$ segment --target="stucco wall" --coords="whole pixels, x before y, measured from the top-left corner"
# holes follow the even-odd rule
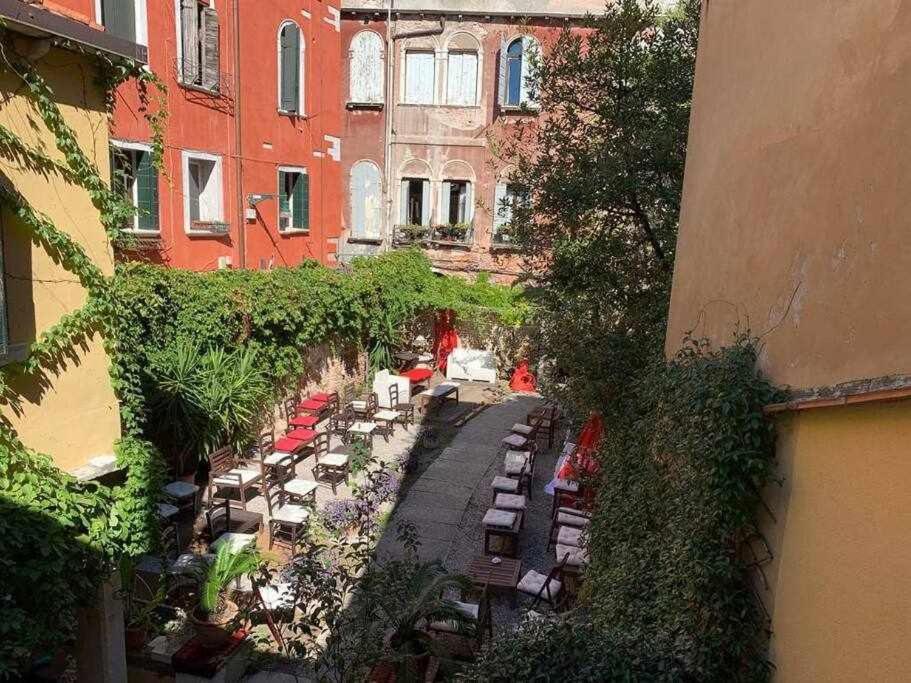
[[[108,359],[97,336],[89,340],[58,372],[46,374],[48,385],[32,380],[11,383],[21,397],[21,413],[5,406],[1,409],[26,446],[53,456],[59,467],[71,471],[95,456],[110,454],[120,431],[119,413],[108,375]],[[12,358],[21,354],[27,345],[66,314],[83,307],[85,292],[73,274],[53,262],[43,247],[31,243],[31,233],[5,209],[0,214],[3,237],[4,275]],[[0,160],[0,171],[35,208],[48,216],[56,226],[83,246],[91,259],[107,274],[112,272],[113,260],[98,214],[85,191],[67,184],[55,176],[45,177],[18,164],[4,155]],[[92,65],[74,53],[53,50],[43,61],[42,73],[57,96],[62,113],[78,137],[82,147],[96,163],[103,177],[109,173],[107,124],[101,94],[91,83]],[[6,72],[0,74],[0,121],[28,144],[60,159],[52,137],[21,91],[21,83]]]
[[[777,668],[776,680],[785,683],[813,681],[875,681],[883,683],[907,681],[911,675],[906,646],[911,636],[911,596],[907,587],[911,572],[911,544],[907,543],[911,520],[911,465],[907,445],[911,440],[911,402],[811,410],[781,419],[778,455],[784,487],[772,486],[765,497],[775,512],[777,524],[767,518],[765,529],[777,558],[767,571],[772,590],[757,589],[772,613],[771,654]]]
[[[689,328],[718,340],[728,338],[737,323],[757,333],[767,332],[761,366],[777,382],[803,388],[895,373],[911,373],[911,355],[906,351],[911,329],[905,294],[911,290],[911,251],[908,247],[911,127],[911,1],[841,2],[826,0],[710,0],[702,25],[667,348],[671,354]]]

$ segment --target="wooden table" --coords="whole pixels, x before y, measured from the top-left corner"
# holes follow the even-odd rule
[[[493,564],[490,556],[483,555],[473,558],[467,569],[466,574],[476,586],[483,589],[485,585],[491,590],[506,592],[509,596],[512,603],[515,604],[516,594],[516,587],[520,578],[522,564],[520,559],[502,558],[500,564]]]

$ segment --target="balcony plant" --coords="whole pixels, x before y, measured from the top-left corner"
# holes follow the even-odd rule
[[[437,227],[437,233],[444,241],[459,242],[464,242],[471,227],[469,223],[463,222],[445,224]]]
[[[407,243],[418,241],[420,241],[427,238],[429,234],[429,226],[418,224],[407,224],[398,227],[400,237],[400,241]]]
[[[239,611],[238,606],[228,598],[228,588],[231,583],[240,577],[251,574],[259,568],[261,561],[259,553],[251,548],[236,549],[226,544],[220,547],[214,560],[204,572],[200,587],[199,604],[190,617],[196,631],[198,639],[202,645],[211,649],[216,649],[228,641],[234,632]]]

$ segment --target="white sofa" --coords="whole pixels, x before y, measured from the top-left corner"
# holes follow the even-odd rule
[[[373,383],[373,391],[377,396],[378,402],[378,406],[384,408],[391,408],[389,392],[389,387],[393,385],[398,385],[398,397],[400,403],[410,403],[411,399],[411,383],[408,378],[391,374],[389,370],[382,370],[376,373]]]
[[[494,354],[489,351],[459,347],[452,351],[448,358],[447,365],[447,379],[456,380],[482,381],[492,383],[497,382],[497,366]]]

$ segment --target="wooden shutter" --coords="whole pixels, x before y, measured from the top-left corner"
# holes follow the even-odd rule
[[[101,6],[102,14],[101,20],[106,31],[114,35],[136,43],[136,29],[135,0],[102,0]]]
[[[191,230],[194,222],[200,220],[200,195],[201,189],[200,185],[201,179],[201,170],[198,162],[190,161],[187,169],[188,175],[190,226]]]
[[[298,26],[292,24],[286,24],[281,33],[280,56],[281,82],[280,105],[283,112],[298,113],[300,97],[300,75],[299,71],[300,57],[300,38]]]
[[[198,83],[200,71],[199,56],[200,47],[198,17],[198,0],[181,0],[181,23],[182,67],[182,79],[184,83],[191,84]]]
[[[217,12],[210,8],[204,8],[202,15],[201,44],[202,57],[201,72],[201,81],[202,87],[214,91],[219,89],[220,83],[220,65],[219,38],[220,30]]]
[[[476,104],[477,76],[478,55],[473,52],[451,52],[448,59],[447,90],[447,102],[452,104],[472,106]]]
[[[494,209],[494,221],[493,219],[494,234],[496,234],[511,221],[512,207],[507,204],[507,185],[503,183],[498,183],[495,190]]]
[[[452,185],[450,181],[443,181],[441,188],[440,214],[441,214],[439,222],[444,223],[450,223],[451,209]]]
[[[498,90],[498,101],[500,105],[505,105],[507,101],[508,77],[508,45],[504,39],[501,43],[499,55]]]
[[[279,213],[291,213],[290,195],[288,191],[288,174],[283,171],[279,171]]]
[[[434,103],[435,79],[435,57],[433,52],[418,52],[412,51],[406,53],[406,103],[417,104],[430,104]]]
[[[400,219],[402,224],[406,225],[410,223],[409,218],[409,195],[410,181],[404,178],[401,182],[401,194]]]
[[[422,210],[421,225],[430,225],[431,221],[431,201],[430,180],[422,180]]]
[[[352,41],[349,56],[349,101],[359,103],[382,103],[384,99],[384,50],[381,38],[375,33],[371,31],[361,31]]]
[[[309,176],[304,173],[296,173],[292,192],[293,212],[293,227],[297,229],[309,229]]]
[[[136,152],[137,160],[136,178],[137,188],[138,229],[154,231],[158,230],[159,199],[158,190],[158,177],[157,170],[152,162],[151,153],[144,151]]]

